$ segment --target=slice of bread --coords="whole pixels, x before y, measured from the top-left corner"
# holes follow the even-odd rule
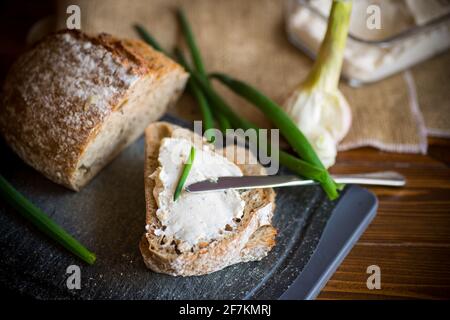
[[[188,75],[181,66],[141,41],[121,39],[105,34],[90,36],[75,30],[64,30],[48,36],[20,57],[11,68],[4,83],[0,107],[0,131],[8,144],[23,160],[52,180],[74,190],[78,190],[91,180],[100,170],[127,146],[142,134],[147,125],[162,116],[169,104],[176,100],[184,88]]]
[[[162,235],[154,231],[163,227],[155,214],[158,208],[153,192],[155,185],[155,181],[152,175],[159,166],[158,156],[161,140],[167,137],[185,138],[194,142],[194,136],[193,132],[165,122],[157,122],[150,125],[145,132],[146,143],[145,148],[145,167],[144,172],[146,207],[146,232],[140,241],[140,249],[147,267],[156,272],[168,274],[174,276],[190,276],[206,274],[217,271],[236,263],[250,261],[259,260],[266,256],[275,244],[276,229],[271,225],[272,218],[275,206],[275,193],[272,188],[248,190],[240,194],[245,203],[244,214],[232,231],[218,239],[212,240],[208,243],[202,242],[195,246],[190,251],[182,252],[177,249],[177,239],[168,240]],[[245,175],[265,175],[265,169],[258,163],[241,165],[237,164]],[[240,149],[249,157],[253,157],[247,149]],[[234,146],[229,146],[228,148],[241,148]],[[227,156],[232,153],[225,152]],[[233,152],[236,157],[237,152]],[[234,162],[234,158],[229,160]]]

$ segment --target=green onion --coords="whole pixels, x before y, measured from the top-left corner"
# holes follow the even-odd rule
[[[222,74],[216,73],[211,75],[211,77],[216,78],[236,93],[243,97],[263,111],[268,118],[272,121],[299,156],[305,160],[319,167],[324,168],[320,160],[307,139],[288,115],[284,112],[280,106],[251,86],[241,81],[234,79],[229,76]]]
[[[328,173],[323,167],[319,167],[297,158],[281,150],[279,151],[280,163],[288,168],[292,171],[300,176],[318,181],[330,199],[334,199],[338,197],[338,193],[336,189],[336,185]],[[210,101],[212,101],[214,106],[220,109],[219,111],[227,117],[234,128],[241,128],[245,130],[251,129],[260,130],[257,126],[235,114],[227,104],[204,80],[197,72],[193,70],[186,64],[184,58],[179,61],[183,66],[190,73],[192,78],[201,88]],[[269,147],[258,144],[258,147]]]
[[[230,122],[229,121],[222,113],[219,112],[216,114],[220,129],[224,132],[228,129],[231,129],[232,127]]]
[[[208,142],[214,142],[215,138],[214,134],[207,129],[214,129],[214,120],[213,115],[210,108],[209,103],[203,92],[194,81],[190,78],[188,82],[188,89],[192,94],[199,104],[203,119],[204,130],[206,133],[206,137]],[[179,49],[175,47],[174,54],[175,58],[177,59],[182,66],[187,65],[187,62]]]
[[[210,129],[214,128],[214,119],[208,102],[204,94],[201,90],[193,81],[189,80],[188,83],[188,89],[192,94],[196,100],[200,108],[202,114],[204,130],[205,130],[206,138],[208,142],[214,142],[215,138],[214,134]]]
[[[347,100],[338,87],[344,56],[345,46],[349,28],[352,9],[352,1],[334,0],[331,7],[326,34],[323,40],[313,66],[309,74],[288,97],[283,106],[285,111],[300,129],[304,132],[326,167],[334,165],[337,152],[337,145],[347,134],[351,125],[351,109]],[[312,121],[308,115],[312,113],[316,115]]]
[[[55,240],[65,248],[86,262],[91,265],[95,262],[96,258],[95,254],[91,252],[59,226],[40,209],[36,207],[13,187],[4,177],[0,175],[0,188],[1,194],[7,202],[23,216],[33,224],[40,230]]]
[[[214,90],[208,83],[204,78],[191,68],[187,64],[185,60],[181,55],[179,51],[177,51],[177,58],[179,58],[179,62],[191,75],[191,77],[195,82],[203,91],[207,97],[209,101],[211,101],[214,106],[219,109],[219,112],[225,116],[234,126],[239,125],[237,126],[241,128],[252,127],[256,129],[256,127],[246,120],[241,118],[235,114],[232,110],[226,103]]]
[[[180,23],[181,28],[190,51],[195,68],[201,76],[206,78],[207,74],[204,65],[202,61],[201,55],[197,45],[195,39],[188,21],[184,12],[181,8],[177,8],[176,13],[177,17]]]
[[[148,33],[144,27],[138,24],[136,24],[135,23],[134,28],[137,32],[141,38],[143,40],[153,47],[154,49],[163,53],[169,56],[162,48],[155,38]]]
[[[321,169],[325,170],[325,168],[308,140],[292,120],[283,110],[280,106],[251,86],[241,81],[234,79],[229,76],[222,74],[216,73],[211,75],[211,77],[216,78],[235,92],[256,106],[265,113],[268,118],[272,121],[299,156],[307,162]],[[334,189],[337,187],[328,173],[324,180],[328,186],[334,185]]]
[[[191,79],[189,79],[187,87],[196,100],[199,105],[202,114],[204,130],[207,132],[206,137],[209,142],[213,142],[215,138],[213,134],[208,129],[214,128],[214,119],[208,102],[202,91],[195,85]],[[134,27],[142,39],[149,44],[155,49],[163,53],[168,56],[171,55],[164,50],[153,36],[142,26],[136,24]]]
[[[255,125],[248,121],[238,116],[216,92],[202,80],[200,76],[193,72],[192,75],[193,79],[197,82],[204,92],[209,99],[213,102],[214,106],[218,108],[221,113],[226,116],[233,125],[244,129],[248,128],[259,129]]]
[[[190,152],[187,162],[184,165],[181,175],[174,193],[174,201],[176,201],[180,195],[185,183],[193,164],[195,156],[195,148],[196,147],[192,146]]]
[[[328,91],[333,91],[338,90],[338,84],[342,67],[345,47],[350,23],[350,18],[352,10],[352,1],[340,0],[334,0],[330,12],[327,29],[326,33],[319,50],[318,54],[311,71],[302,85],[305,88],[317,88],[324,89]]]
[[[180,7],[176,12],[182,31],[185,37],[186,42],[190,51],[195,68],[198,72],[204,79],[210,85],[201,55],[193,34],[192,29],[186,16],[183,10]],[[232,127],[228,119],[220,112],[218,112],[213,115],[217,118],[220,127],[222,131],[223,131]]]

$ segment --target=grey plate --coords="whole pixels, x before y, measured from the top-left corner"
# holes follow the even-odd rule
[[[38,298],[130,299],[299,299],[315,297],[375,215],[377,202],[375,197],[364,189],[354,186],[348,187],[338,201],[329,202],[319,187],[286,188],[277,190],[276,209],[274,223],[278,230],[277,245],[261,262],[242,263],[206,276],[183,278],[157,274],[146,269],[138,248],[140,238],[144,232],[145,216],[143,181],[143,137],[126,150],[108,166],[82,192],[74,193],[49,181],[24,164],[5,147],[1,147],[2,173],[14,186],[90,249],[97,254],[97,262],[92,266],[88,266],[39,233],[35,228],[17,214],[0,199],[0,284],[12,291]],[[66,268],[73,263],[81,267],[81,290],[68,290],[66,284]],[[173,118],[165,117],[168,121],[181,123]]]

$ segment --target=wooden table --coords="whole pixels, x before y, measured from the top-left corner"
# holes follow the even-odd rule
[[[450,298],[450,140],[431,139],[428,155],[416,155],[385,153],[371,148],[364,148],[340,153],[336,165],[332,168],[332,173],[353,173],[395,169],[405,175],[408,181],[407,187],[402,189],[370,188],[379,198],[379,209],[376,218],[333,276],[321,293],[318,299],[343,299]],[[4,77],[8,68],[17,55],[24,47],[25,35],[34,21],[48,14],[51,10],[51,3],[36,1],[31,2],[14,1],[0,4],[0,82]],[[368,290],[366,284],[367,277],[366,268],[371,265],[378,265],[381,270],[381,290]]]
[[[377,187],[369,189],[375,193],[379,200],[379,208],[375,219],[325,287],[319,297],[321,299],[361,299],[450,298],[450,171],[449,167],[450,157],[450,140],[438,139],[430,139],[428,155],[416,155],[385,153],[371,148],[365,148],[339,153],[337,164],[333,168],[332,173],[354,173],[393,169],[405,175],[407,179],[407,186],[401,190]],[[381,270],[381,290],[368,290],[366,284],[367,277],[366,268],[371,265],[378,265]]]

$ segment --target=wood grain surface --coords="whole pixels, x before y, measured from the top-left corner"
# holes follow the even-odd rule
[[[352,173],[394,169],[407,177],[407,187],[400,190],[385,188],[368,188],[379,197],[379,209],[375,219],[323,290],[318,299],[371,299],[394,298],[450,298],[450,170],[448,166],[449,160],[450,141],[442,139],[430,139],[428,155],[391,154],[368,148],[339,153],[338,162],[331,172],[338,173]],[[378,265],[381,269],[381,290],[368,290],[366,284],[367,277],[366,268],[370,265]]]
[[[378,215],[320,294],[319,299],[389,299],[430,298],[437,299],[450,298],[450,140],[438,139],[430,139],[428,154],[424,155],[388,153],[369,148],[364,148],[340,153],[336,165],[332,168],[332,173],[353,173],[386,170],[395,170],[405,175],[408,182],[404,189],[370,188],[379,198]],[[52,12],[52,2],[19,0],[21,1],[1,2],[0,7],[0,81],[3,79],[11,63],[24,48],[26,32],[34,22]],[[371,265],[378,265],[381,269],[381,290],[368,290],[366,284],[367,277],[366,268]],[[171,111],[186,118],[198,118],[198,114],[195,110],[175,109]]]

